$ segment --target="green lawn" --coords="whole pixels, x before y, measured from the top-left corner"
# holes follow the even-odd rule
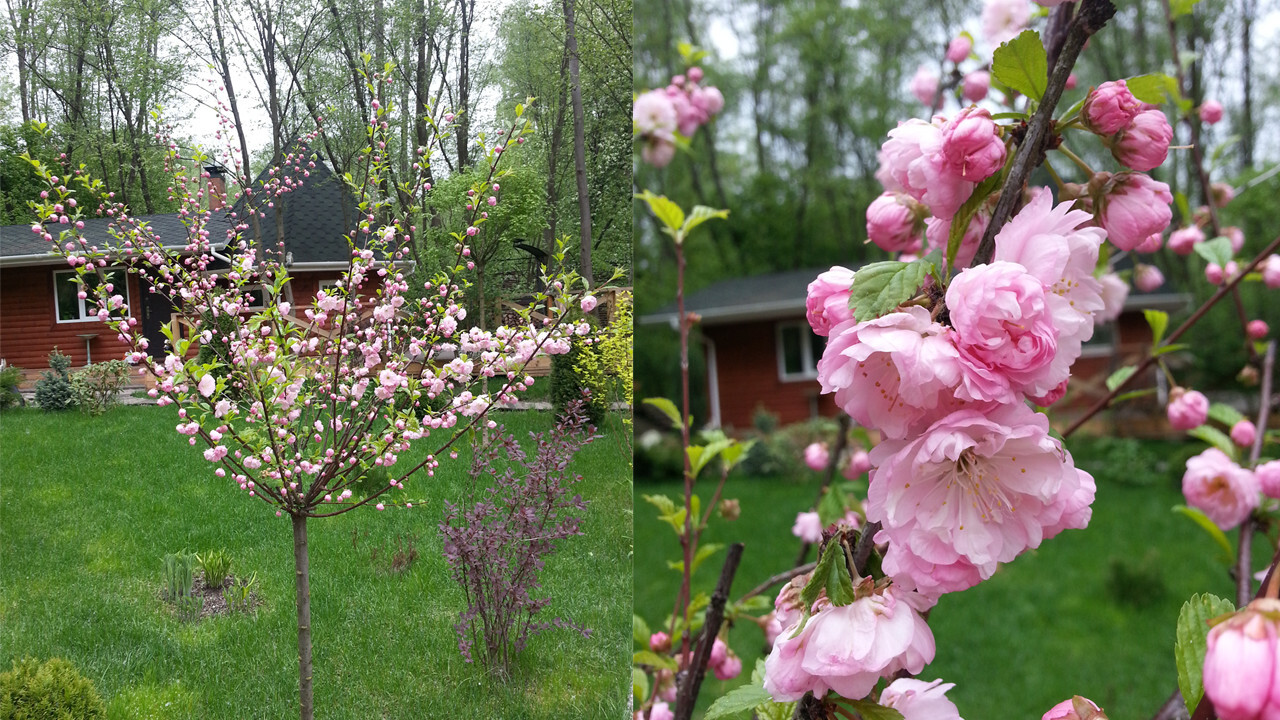
[[[1187,445],[1083,440],[1070,444],[1078,464],[1096,474],[1099,488],[1089,529],[1067,532],[1024,555],[975,589],[943,597],[929,618],[939,647],[936,658],[921,677],[940,677],[957,685],[949,694],[965,718],[1033,718],[1075,693],[1091,697],[1116,718],[1149,717],[1177,686],[1172,651],[1176,618],[1182,602],[1195,591],[1234,597],[1233,585],[1206,534],[1169,508],[1184,501],[1179,488],[1184,457],[1200,450]],[[731,594],[734,599],[771,575],[793,565],[800,543],[789,534],[796,512],[806,508],[817,492],[816,474],[800,479],[732,477],[724,495],[741,499],[742,516],[733,523],[715,519],[705,538],[711,542],[746,542],[744,557]],[[669,527],[654,520],[654,509],[641,499],[642,494],[682,494],[677,482],[637,484],[636,569],[636,611],[653,626],[670,611],[680,575],[666,567],[666,559],[678,557],[678,545]],[[752,668],[764,640],[755,624],[741,622],[731,630],[730,645],[744,657],[744,667]],[[697,588],[710,592],[720,568],[723,552],[698,569]],[[709,677],[702,690],[701,706],[744,680],[722,682]],[[1265,539],[1255,544],[1257,566],[1270,557]],[[708,497],[713,487],[699,490]]]
[[[173,430],[178,418],[173,408],[123,407],[95,420],[75,413],[45,414],[33,410],[7,411],[0,418],[0,663],[24,656],[68,658],[93,682],[109,705],[109,718],[284,718],[297,716],[297,653],[290,521],[213,473],[198,450]],[[316,714],[317,718],[618,718],[625,714],[628,690],[632,515],[630,469],[608,436],[585,448],[574,466],[586,478],[578,487],[589,503],[583,535],[566,540],[542,573],[544,590],[554,599],[545,614],[563,616],[592,628],[591,637],[555,629],[532,639],[510,680],[496,681],[458,654],[453,626],[463,602],[461,591],[448,576],[437,528],[444,498],[457,498],[465,481],[463,461],[445,462],[433,478],[422,476],[406,482],[406,496],[426,502],[412,509],[364,510],[309,523]],[[183,550],[228,549],[236,576],[257,572],[262,603],[255,612],[188,623],[176,619],[161,598],[163,554]],[[394,574],[370,552],[412,533],[420,556],[409,572]],[[497,417],[520,435],[550,426],[549,413],[504,413]]]

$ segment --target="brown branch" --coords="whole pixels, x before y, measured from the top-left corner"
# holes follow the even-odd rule
[[[1246,267],[1234,278],[1220,288],[1199,308],[1161,343],[1161,348],[1171,345],[1205,315],[1211,307],[1237,287],[1248,275],[1270,255],[1280,249],[1280,236],[1278,236]],[[1121,394],[1130,383],[1157,361],[1158,355],[1152,354],[1139,364],[1133,373],[1105,396],[1097,401],[1085,414],[1070,425],[1063,433],[1064,437],[1070,436],[1095,415],[1107,407],[1114,398]]]
[[[1027,125],[1025,136],[1019,144],[1006,181],[972,264],[977,265],[989,263],[994,254],[995,236],[1013,214],[1021,198],[1024,187],[1032,171],[1042,163],[1045,157],[1045,142],[1053,121],[1052,115],[1060,99],[1068,78],[1086,41],[1104,25],[1117,11],[1111,0],[1082,0],[1078,14],[1072,21],[1050,75],[1046,89],[1035,114]]]
[[[1275,360],[1275,340],[1267,344],[1263,362],[1263,374],[1260,391],[1260,406],[1256,426],[1256,436],[1250,452],[1250,467],[1255,466],[1260,456],[1268,424],[1271,404],[1272,382]],[[1243,607],[1249,602],[1251,587],[1252,536],[1256,525],[1251,513],[1241,525],[1238,547],[1236,571],[1237,595],[1237,607]]]
[[[816,568],[816,561],[797,566],[791,569],[774,575],[743,595],[737,602],[740,604],[746,600],[763,593],[767,591],[774,586],[784,582],[788,582],[796,577],[812,571]]]
[[[868,562],[875,545],[874,537],[882,527],[879,521],[869,523],[863,528],[853,552],[853,561],[854,569],[859,577],[865,576]]]
[[[744,547],[743,543],[734,543],[730,547],[721,573],[706,613],[701,639],[696,648],[692,663],[683,671],[679,686],[675,712],[675,720],[689,720],[692,715],[695,703],[717,635],[724,618],[724,612],[732,582],[741,558]]]

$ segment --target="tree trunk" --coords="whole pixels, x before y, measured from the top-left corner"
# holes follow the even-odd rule
[[[293,528],[298,639],[299,665],[300,720],[313,720],[314,716],[312,678],[312,653],[309,582],[309,565],[306,521],[306,515],[292,515]]]
[[[1241,172],[1250,168],[1254,165],[1254,140],[1255,134],[1253,114],[1251,68],[1252,64],[1251,41],[1252,24],[1256,7],[1256,0],[1242,0],[1242,27],[1241,36],[1243,91],[1242,112],[1239,125],[1240,143],[1240,166]]]
[[[580,272],[589,288],[594,286],[591,256],[592,242],[590,204],[585,165],[584,116],[579,75],[579,62],[575,28],[573,0],[561,0],[565,15],[566,31],[566,47],[569,58],[570,87],[574,120],[574,146],[575,164],[580,220]]]
[[[458,116],[457,135],[457,149],[458,167],[460,171],[470,166],[470,119],[469,108],[470,82],[469,70],[470,60],[470,30],[474,15],[475,0],[459,0],[458,6],[459,10],[460,32],[458,76],[458,107],[454,109]]]
[[[562,57],[559,83],[557,87],[556,110],[556,117],[552,128],[548,160],[547,199],[548,209],[548,224],[544,232],[544,248],[549,258],[554,255],[557,236],[558,210],[559,197],[556,173],[562,141],[565,112],[565,104],[564,91],[567,79],[569,55],[567,48]],[[553,269],[548,266],[547,273]],[[535,276],[530,282],[537,281]]]

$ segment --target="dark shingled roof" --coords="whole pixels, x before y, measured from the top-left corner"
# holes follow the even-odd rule
[[[352,252],[345,236],[347,230],[342,205],[346,203],[353,222],[358,211],[351,194],[342,178],[338,177],[317,157],[308,177],[291,171],[290,175],[303,184],[298,188],[290,191],[275,200],[275,204],[283,210],[285,252],[292,252],[294,263],[347,262]],[[261,248],[275,252],[278,248],[275,217],[276,208],[260,208],[259,224],[262,235]],[[253,227],[244,210],[244,198],[240,199],[233,208],[239,219]],[[265,169],[254,182],[254,187],[259,188],[271,176]],[[252,229],[242,232],[245,237],[252,237]]]
[[[788,271],[720,281],[689,295],[686,299],[686,311],[699,313],[703,326],[752,320],[761,320],[804,314],[808,285],[829,267]],[[652,313],[642,317],[640,322],[648,324],[674,321],[677,307],[673,302]]]
[[[0,259],[51,253],[51,244],[30,229],[32,224],[0,226]],[[167,249],[180,250],[189,242],[188,228],[178,213],[142,216],[135,219],[145,222],[154,236],[159,237]],[[114,220],[110,218],[89,218],[84,220],[85,225],[83,233],[91,245],[103,246],[113,241],[109,229]],[[216,249],[222,248],[226,243],[225,228],[220,227],[225,221],[216,217],[210,225],[210,239]],[[57,224],[50,224],[47,229],[57,237],[57,232],[68,228]],[[51,255],[49,260],[56,261],[58,257]]]

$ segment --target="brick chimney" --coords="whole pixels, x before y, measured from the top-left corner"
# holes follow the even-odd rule
[[[203,168],[209,175],[207,186],[207,196],[209,211],[215,211],[221,209],[225,206],[225,168],[217,164],[210,164]]]

